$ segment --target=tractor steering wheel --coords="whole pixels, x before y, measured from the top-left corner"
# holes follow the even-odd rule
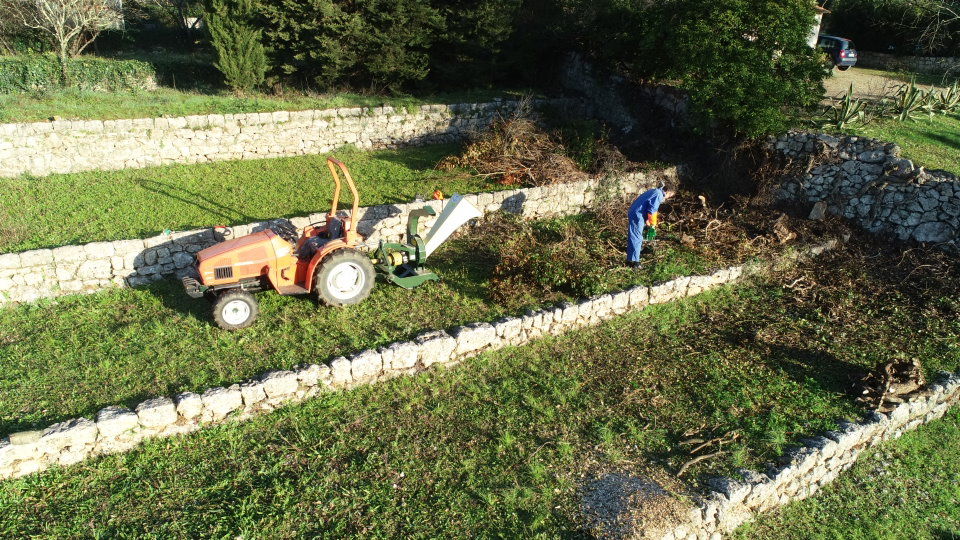
[[[288,222],[276,222],[271,224],[270,228],[283,239],[293,244],[297,243],[299,236],[297,228]]]

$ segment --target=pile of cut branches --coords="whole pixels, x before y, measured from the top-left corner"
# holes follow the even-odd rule
[[[686,191],[681,191],[661,208],[661,221],[665,234],[658,237],[657,243],[663,245],[680,245],[691,248],[719,264],[736,262],[781,251],[783,247],[797,240],[808,240],[820,237],[826,233],[839,234],[847,230],[841,220],[832,217],[826,222],[815,222],[788,214],[766,204],[757,204],[744,197],[734,197],[729,203],[717,204],[703,196]],[[632,199],[614,199],[601,204],[595,211],[597,226],[606,237],[624,236],[628,225],[628,212]]]
[[[921,391],[926,387],[924,371],[919,359],[913,358],[909,360],[901,360],[895,359],[885,363],[874,371],[867,374],[855,385],[855,392],[857,396],[857,401],[872,409],[883,413],[890,412],[899,404],[904,402]]]
[[[565,154],[565,149],[556,137],[544,131],[528,118],[516,117],[496,119],[489,129],[478,136],[460,156],[450,156],[439,163],[437,169],[452,170],[458,167],[474,168],[481,176],[495,179],[507,185],[518,185],[537,186],[585,180],[590,176],[581,170],[573,160]]]

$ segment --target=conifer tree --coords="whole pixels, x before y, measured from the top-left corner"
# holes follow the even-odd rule
[[[246,93],[264,82],[266,72],[269,68],[265,49],[261,41],[261,31],[253,26],[254,0],[213,0],[208,3],[207,22],[213,45],[217,52],[218,59],[215,65],[224,75],[227,85],[238,94]]]

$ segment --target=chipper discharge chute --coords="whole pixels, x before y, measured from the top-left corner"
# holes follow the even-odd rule
[[[419,219],[436,215],[435,210],[429,206],[410,212],[407,230],[407,244],[381,242],[372,256],[377,271],[388,281],[404,288],[411,289],[419,286],[427,281],[440,279],[437,275],[424,269],[423,265],[426,259],[459,228],[472,219],[481,217],[482,213],[458,194],[452,198],[438,217],[434,225],[424,238],[419,235]]]
[[[255,292],[270,289],[284,295],[315,294],[322,303],[331,306],[355,305],[370,295],[378,273],[386,280],[405,288],[412,289],[438,277],[422,268],[426,258],[454,232],[468,221],[483,215],[461,196],[454,197],[446,206],[427,235],[422,237],[418,233],[419,219],[436,215],[435,210],[429,206],[410,212],[407,243],[381,243],[373,250],[368,249],[363,236],[357,232],[354,217],[358,215],[359,197],[355,184],[346,165],[332,157],[326,161],[335,184],[331,208],[324,222],[310,224],[300,232],[289,223],[276,223],[269,228],[243,237],[224,241],[198,253],[196,268],[182,280],[187,294],[195,298],[206,298],[213,302],[213,317],[219,327],[230,330],[245,328],[253,323],[259,312]],[[352,212],[337,212],[342,188],[341,172],[353,197]]]

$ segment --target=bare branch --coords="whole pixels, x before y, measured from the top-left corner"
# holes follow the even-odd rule
[[[117,26],[122,20],[117,0],[10,0],[7,9],[16,22],[26,28],[37,31],[41,35],[54,47],[61,60],[78,54],[84,50],[102,30]]]
[[[960,32],[960,0],[903,0],[903,4],[907,9],[907,17],[913,19],[919,33],[918,40],[924,47],[927,52],[932,52],[936,50],[951,37]]]

